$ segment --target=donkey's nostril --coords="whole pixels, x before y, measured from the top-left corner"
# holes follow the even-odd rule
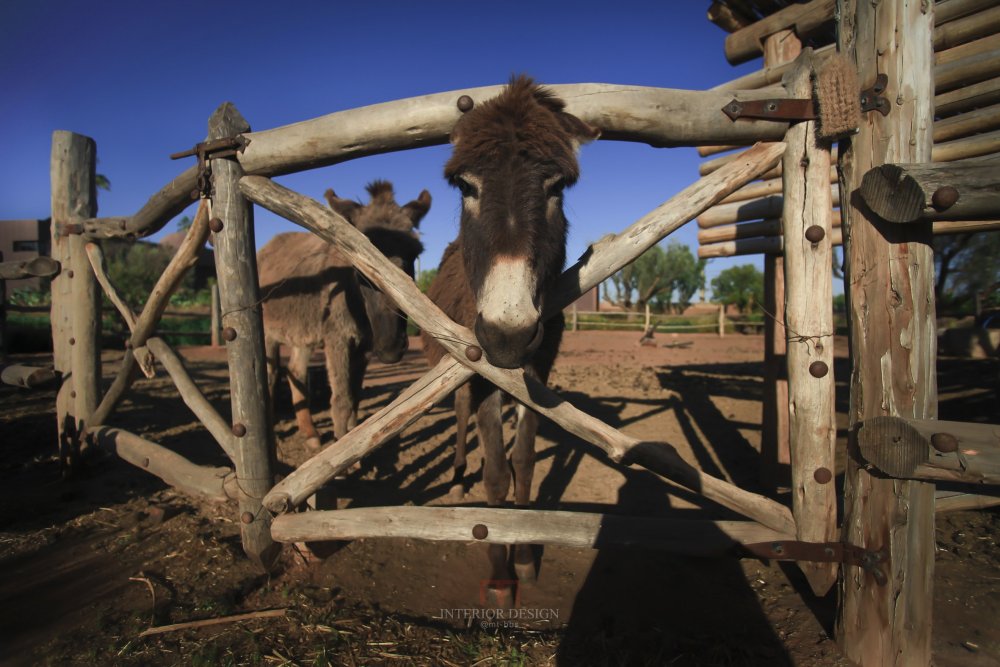
[[[521,368],[538,347],[542,338],[542,325],[536,320],[526,327],[509,328],[492,323],[485,319],[479,313],[475,323],[475,333],[490,363],[501,368]]]

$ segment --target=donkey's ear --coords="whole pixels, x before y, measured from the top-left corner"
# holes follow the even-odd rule
[[[325,193],[325,197],[333,210],[353,224],[352,214],[361,206],[357,202],[347,199],[339,198],[332,189],[327,189]]]
[[[577,117],[569,113],[561,112],[556,114],[558,121],[571,137],[577,149],[582,144],[588,143],[598,138],[601,134],[601,130],[581,120]]]
[[[414,227],[418,227],[419,223],[429,210],[431,203],[431,194],[425,189],[420,194],[418,198],[408,203],[402,207],[403,212],[410,218]]]

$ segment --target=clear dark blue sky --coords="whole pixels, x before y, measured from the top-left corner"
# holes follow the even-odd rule
[[[70,130],[96,139],[100,172],[110,179],[113,189],[99,194],[100,216],[128,216],[191,162],[172,162],[167,156],[204,140],[208,115],[223,101],[233,101],[255,130],[267,129],[346,109],[405,97],[505,82],[512,73],[527,73],[544,83],[597,82],[705,90],[759,66],[759,61],[734,69],[723,59],[724,32],[706,20],[707,0],[587,2],[445,0],[357,2],[175,0],[171,2],[15,0],[0,3],[0,219],[37,218],[49,216],[49,157],[53,130]],[[641,144],[601,141],[581,149],[582,179],[566,196],[566,210],[572,225],[568,258],[574,261],[592,240],[623,228],[697,179],[698,156],[692,148],[656,149]],[[434,205],[421,225],[426,249],[421,266],[432,268],[457,230],[459,197],[441,178],[449,148],[442,146],[367,158],[279,179],[284,184],[319,200],[328,186],[344,197],[363,198],[365,183],[378,177],[393,180],[401,203],[429,189]],[[293,224],[257,209],[257,246]],[[693,222],[672,236],[696,249],[696,231]],[[710,261],[708,279],[726,267],[760,258]],[[173,221],[156,238],[177,228]]]

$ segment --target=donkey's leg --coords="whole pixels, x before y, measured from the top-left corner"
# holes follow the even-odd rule
[[[514,471],[515,505],[519,508],[526,508],[530,506],[532,482],[535,460],[535,442],[539,418],[535,412],[518,403],[517,410],[517,430],[512,455],[512,463]],[[514,548],[514,568],[519,580],[534,580],[537,576],[535,565],[534,550],[530,544],[517,544]]]
[[[471,390],[468,384],[459,388],[455,393],[454,401],[456,420],[456,444],[452,485],[449,494],[454,502],[461,501],[464,497],[464,477],[467,467],[467,459],[466,461],[468,427],[471,414]]]
[[[291,393],[293,409],[295,413],[298,431],[306,438],[306,444],[308,448],[315,450],[319,449],[321,445],[319,434],[314,425],[309,408],[307,384],[308,363],[311,355],[311,349],[307,346],[292,346],[288,369],[288,377]]]
[[[364,355],[350,341],[328,336],[324,343],[327,372],[331,390],[331,417],[333,424],[335,438],[339,440],[356,426],[358,397],[354,387],[360,385],[360,379],[352,378],[352,374],[357,368],[358,361],[351,357]]]
[[[488,504],[493,507],[504,505],[510,486],[510,470],[506,459],[502,434],[502,393],[498,390],[493,390],[479,406],[477,412],[477,430],[484,457],[484,482]],[[497,606],[508,607],[514,604],[514,592],[511,586],[511,573],[508,567],[508,555],[506,546],[499,544],[488,544],[488,552],[492,570],[487,591],[491,603]]]

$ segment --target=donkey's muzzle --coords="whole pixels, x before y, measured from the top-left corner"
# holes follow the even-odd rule
[[[535,321],[532,325],[518,328],[505,328],[489,322],[479,314],[474,327],[476,336],[484,351],[489,363],[497,367],[511,369],[523,367],[538,348],[543,336],[543,326],[540,321]]]

